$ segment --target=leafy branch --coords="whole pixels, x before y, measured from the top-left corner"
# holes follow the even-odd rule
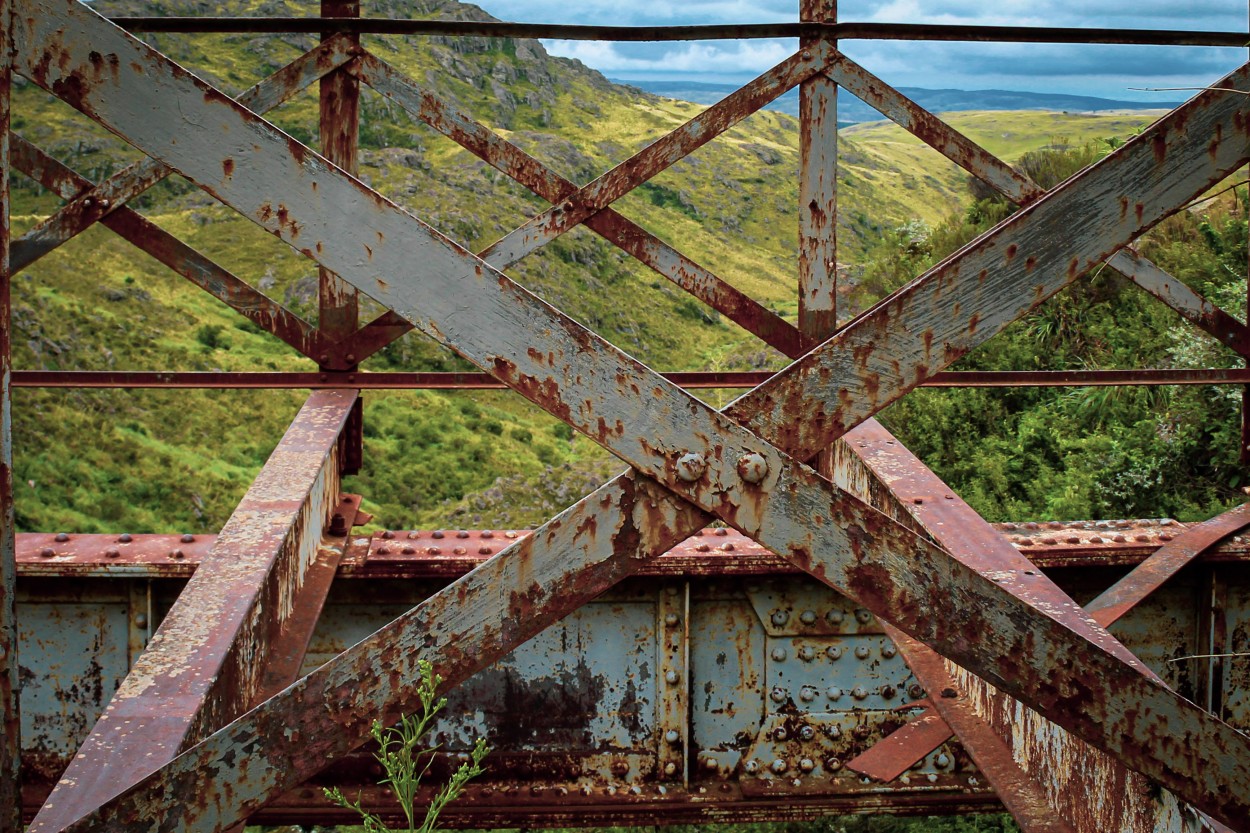
[[[442,680],[429,662],[422,660],[418,663],[420,678],[417,689],[421,708],[414,714],[405,716],[393,727],[386,727],[377,719],[371,725],[371,734],[378,747],[375,757],[384,769],[385,777],[378,783],[390,787],[406,819],[405,833],[434,833],[438,819],[445,807],[461,795],[467,782],[485,772],[482,762],[489,750],[483,738],[478,738],[467,761],[463,762],[431,800],[418,824],[417,794],[421,781],[430,768],[437,746],[423,746],[422,741],[436,716],[446,706],[446,698],[437,698],[436,691]],[[325,796],[340,807],[354,811],[361,817],[366,833],[392,833],[380,817],[364,808],[360,796],[353,802],[336,787],[324,789]]]

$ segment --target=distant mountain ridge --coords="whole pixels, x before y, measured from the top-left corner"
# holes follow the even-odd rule
[[[1089,96],[997,90],[967,90],[902,87],[900,91],[927,109],[935,112],[1040,110],[1078,112],[1171,109],[1179,105],[1181,101],[1150,102],[1109,99]],[[613,79],[615,83],[626,84],[656,95],[703,104],[712,104],[737,88],[733,84],[689,81],[629,80]],[[838,122],[844,124],[880,120],[884,118],[878,111],[845,90],[838,97]],[[790,90],[768,108],[798,117],[798,90]]]

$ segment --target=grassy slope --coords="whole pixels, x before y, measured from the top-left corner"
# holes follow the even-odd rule
[[[15,439],[19,521],[23,529],[210,530],[219,527],[303,399],[299,392],[22,392],[15,394]],[[367,469],[349,485],[372,500],[381,524],[433,524],[453,509],[465,523],[533,523],[615,468],[594,448],[513,395],[371,394],[367,400]],[[19,368],[235,370],[310,368],[300,357],[99,227],[26,270],[14,287],[15,364]],[[374,50],[577,182],[587,181],[702,109],[617,88],[579,65],[546,56],[536,45],[510,41],[449,42],[412,38],[374,42]],[[797,127],[787,116],[761,112],[620,202],[623,212],[783,313],[793,317]],[[583,230],[565,236],[510,270],[518,280],[640,358],[665,369],[775,365],[778,357],[668,283]],[[438,229],[476,249],[488,245],[545,204],[373,94],[365,94],[361,177]],[[843,132],[841,238],[846,259],[853,260],[873,234],[918,217],[934,223],[963,200],[963,174],[894,129],[866,125]],[[136,203],[155,221],[314,320],[315,268],[261,231],[176,179]],[[27,85],[17,90],[17,130],[95,178],[137,157],[136,152]],[[238,91],[311,45],[309,38],[162,37],[157,45],[217,84]],[[1117,119],[995,113],[959,117],[992,148],[1018,152],[1029,119],[1048,119],[1039,142],[1061,130],[1079,136],[1123,134],[1132,125]],[[366,364],[370,370],[466,368],[466,364],[415,333]],[[315,95],[306,92],[274,114],[279,125],[300,139],[315,142]],[[14,193],[14,228],[20,233],[58,202],[21,181]],[[435,2],[396,5],[389,13],[472,13]],[[151,13],[151,3],[101,2],[96,7],[111,13]],[[276,3],[246,2],[219,13],[275,12]],[[189,13],[181,4],[164,3],[163,13]]]

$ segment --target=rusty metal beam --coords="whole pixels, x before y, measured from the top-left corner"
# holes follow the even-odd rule
[[[100,218],[101,223],[178,274],[186,278],[306,356],[316,355],[325,339],[304,320],[205,256],[129,208],[123,206],[112,210]],[[69,200],[91,187],[91,183],[79,174],[34,146],[17,134],[11,134],[14,166],[50,190]]]
[[[574,227],[733,126],[820,70],[828,60],[828,49],[818,48],[804,50],[782,62],[639,152],[501,238],[481,253],[482,260],[498,269],[504,269]]]
[[[13,272],[19,272],[170,175],[171,169],[150,158],[129,165],[98,184],[81,185],[65,206],[14,241],[12,254]],[[270,75],[239,96],[239,103],[256,113],[264,113],[277,107],[325,75],[334,71],[350,60],[355,50],[347,36],[334,36]]]
[[[799,84],[800,159],[799,196],[798,322],[806,344],[816,344],[829,337],[837,327],[837,85],[824,74],[816,74]],[[837,0],[799,0],[800,21],[833,24],[837,19]],[[834,40],[805,38],[800,41],[800,49],[821,49],[828,54],[836,54]]]
[[[784,319],[609,207],[587,219],[584,225],[792,359],[802,353],[802,339],[797,329]],[[496,133],[412,81],[374,55],[362,55],[358,76],[375,90],[397,104],[547,201],[557,203],[577,192],[577,186]],[[347,349],[361,360],[413,328],[394,313],[385,313],[354,336]]]
[[[954,733],[948,722],[944,720],[931,702],[918,714],[901,727],[876,743],[864,752],[843,764],[849,769],[884,783],[892,782],[903,774],[921,759],[920,750],[927,754],[952,738]],[[939,696],[944,689],[921,680],[921,684],[934,697]],[[896,645],[900,644],[901,632],[894,631],[895,636],[890,636]],[[909,661],[909,667],[915,667]]]
[[[156,32],[283,33],[318,33],[328,30],[358,34],[457,35],[484,37],[543,38],[637,42],[658,42],[758,38],[793,38],[829,36],[838,39],[932,40],[969,42],[1082,43],[1243,47],[1250,38],[1245,32],[1128,29],[989,26],[847,22],[838,24],[782,23],[628,27],[491,21],[427,20],[372,18],[326,22],[316,17],[224,17],[118,16],[109,20],[132,31]]]
[[[21,803],[21,728],[20,724],[16,592],[15,518],[12,481],[11,323],[10,208],[10,152],[9,133],[14,46],[12,27],[13,3],[9,0],[0,0],[0,735],[0,833],[18,833],[22,830]]]
[[[1109,627],[1146,597],[1155,591],[1184,566],[1227,537],[1236,534],[1250,525],[1250,504],[1244,504],[1221,515],[1191,527],[1164,545],[1149,558],[1084,607],[1086,611],[1101,627]]]
[[[358,395],[350,390],[313,393],[217,538],[205,560],[162,623],[35,819],[34,826],[55,829],[65,826],[173,758],[182,750],[242,713],[265,688],[266,668],[275,634],[300,615],[299,604],[319,603],[306,586],[317,562],[322,530],[339,496],[339,436]]]
[[[318,372],[274,371],[46,371],[18,370],[13,373],[13,387],[60,388],[336,389],[349,387],[365,390],[395,389],[500,390],[509,387],[485,372],[401,372],[340,371]],[[1224,369],[1057,371],[949,371],[936,373],[920,383],[919,387],[951,388],[1004,387],[1153,386],[1164,385],[1230,385],[1250,383],[1250,368]],[[674,384],[687,389],[743,389],[756,387],[773,377],[772,371],[678,371],[659,374]]]
[[[849,588],[853,596],[917,632],[964,661],[969,661],[997,681],[1012,686],[1015,692],[1031,691],[1031,702],[1063,719],[1087,736],[1118,749],[1165,782],[1186,790],[1195,801],[1226,817],[1242,808],[1247,798],[1236,763],[1218,773],[1226,781],[1225,785],[1176,783],[1196,762],[1177,750],[1168,749],[1168,767],[1158,767],[1158,751],[1143,748],[1150,721],[1128,727],[1112,710],[1096,723],[1082,715],[1069,714],[1063,682],[1049,678],[1054,662],[1045,652],[1021,656],[1020,644],[1004,638],[999,644],[1007,659],[1025,663],[1012,668],[1014,679],[1001,679],[1001,670],[983,667],[984,658],[969,648],[965,633],[989,632],[1025,637],[1018,629],[1021,623],[1008,613],[1020,600],[971,573],[955,569],[951,576],[956,592],[966,592],[973,603],[963,620],[932,622],[916,616],[917,610],[908,606],[909,599],[923,598],[925,582],[917,577],[933,570],[946,574],[952,569],[947,557],[898,528],[882,522],[864,507],[828,491],[828,486],[808,471],[789,463],[765,444],[691,402],[679,406],[685,418],[694,417],[690,425],[666,426],[679,434],[664,439],[678,449],[705,447],[716,437],[718,455],[722,444],[741,444],[743,453],[755,449],[774,472],[767,485],[769,504],[759,505],[760,494],[743,503],[742,488],[735,479],[732,469],[739,454],[735,452],[727,458],[706,454],[706,484],[688,486],[678,476],[668,450],[631,445],[641,431],[654,437],[653,427],[644,420],[642,424],[594,425],[594,401],[611,388],[613,377],[619,387],[642,384],[651,387],[660,400],[673,400],[673,395],[646,370],[608,351],[586,332],[542,307],[498,275],[476,269],[485,281],[507,295],[508,303],[502,307],[489,302],[489,295],[478,300],[487,307],[476,312],[481,321],[472,317],[457,324],[451,333],[445,328],[451,319],[438,314],[443,292],[429,293],[430,320],[410,309],[403,297],[411,288],[401,286],[397,297],[389,276],[404,273],[403,265],[394,263],[395,251],[382,245],[385,235],[377,228],[378,251],[366,244],[370,258],[387,255],[369,268],[381,269],[388,278],[367,284],[371,294],[445,336],[466,353],[490,366],[528,395],[558,411],[563,418],[599,439],[677,492],[722,513],[756,537],[788,553],[796,562],[827,582]],[[1163,121],[1142,138],[1129,144],[1120,156],[1121,163],[1147,168],[1142,177],[1153,185],[1151,199],[1141,205],[1144,218],[1124,229],[1114,222],[1109,227],[1069,238],[1070,246],[1038,250],[1042,263],[1031,257],[1024,271],[1051,272],[1075,251],[1079,254],[1067,264],[1067,281],[1052,276],[1050,287],[1041,283],[1033,294],[1035,304],[1081,272],[1080,254],[1112,243],[1121,233],[1137,231],[1175,207],[1174,199],[1205,187],[1206,167],[1214,167],[1222,176],[1228,167],[1240,164],[1244,155],[1244,143],[1222,142],[1211,148],[1210,166],[1195,164],[1192,138],[1186,154],[1168,146],[1167,130],[1177,128],[1174,122]],[[265,208],[273,214],[272,205],[251,205],[255,196],[245,189],[230,188],[223,182],[216,187],[219,195],[279,233],[316,241],[324,235],[335,236],[329,226],[313,212],[267,218]],[[491,332],[490,320],[499,325],[516,315],[526,322],[524,330],[548,320],[553,329],[546,334],[559,343],[548,346],[548,356],[559,356],[555,362],[532,348],[527,358],[507,351],[508,362],[500,364],[501,353],[481,352],[485,344],[475,339],[509,338],[502,332]],[[248,123],[247,114],[242,114],[189,79],[180,79],[167,90],[200,119],[241,118],[252,141],[270,140],[257,122]],[[1195,134],[1215,121],[1231,136],[1242,127],[1240,105],[1235,96],[1219,93],[1200,98],[1175,119],[1188,118]],[[1201,737],[1208,734],[1209,750],[1227,750],[1244,742],[1183,703],[1167,703],[1171,725],[1202,747]],[[1066,198],[1041,200],[1034,208],[1046,206],[1044,211],[1027,210],[1016,217],[1018,222],[1001,225],[996,236],[962,253],[973,265],[998,243],[997,236],[1008,236],[1025,222],[1024,239],[1048,231],[1048,224],[1066,208]],[[344,183],[317,165],[314,157],[303,158],[297,170],[264,145],[256,154],[264,159],[246,159],[259,180],[263,180],[258,165],[277,167],[273,175],[288,174],[294,183],[315,175],[323,190],[342,190]],[[765,386],[775,402],[790,396],[801,399],[800,388],[809,388],[808,393],[820,393],[821,381],[804,377],[823,361],[823,347],[798,364],[797,373],[785,373],[776,385]],[[56,47],[64,52],[58,66],[67,64],[74,69],[36,73],[36,79],[55,88],[85,64],[85,56],[72,54],[75,38],[65,39],[58,33],[52,37]],[[100,87],[80,84],[71,91],[72,103],[106,121],[119,114],[99,92]],[[871,403],[844,388],[841,400],[842,406],[879,407],[914,386],[907,381],[883,390],[870,378],[866,383],[883,397],[871,396]],[[788,519],[810,514],[810,508],[832,500],[831,511],[840,523],[816,529],[790,529]],[[1029,307],[1026,301],[1021,308],[1009,305],[986,318],[984,330],[976,331],[979,320],[975,313],[968,341],[983,339]],[[1036,629],[1027,634],[1031,644],[1071,645],[1071,633],[1045,620],[1032,622]],[[827,422],[804,433],[782,431],[786,445],[802,451],[805,442],[824,434],[835,435],[845,427],[839,422]],[[1118,661],[1100,653],[1083,650],[1086,665],[1081,672],[1123,677]],[[150,61],[151,56],[135,44],[111,37],[105,47],[124,52],[123,71],[142,68],[138,61]],[[194,178],[208,179],[202,166],[220,161],[213,158],[193,158],[195,147],[177,147],[178,165]],[[886,565],[874,559],[891,550],[909,553],[922,568],[903,575],[894,574]],[[432,272],[423,276],[423,281],[441,280],[436,264],[429,261],[449,249],[452,256],[464,256],[432,233],[423,253]],[[1164,693],[1143,688],[1135,677],[1113,694],[1156,704]],[[1080,178],[1084,190],[1106,195],[1104,181],[1118,172],[1116,165],[1102,165],[1096,169],[1102,176]],[[930,358],[916,354],[893,356],[897,373],[900,359],[905,360],[908,379],[925,375],[931,366],[921,364]],[[126,124],[125,133],[142,145],[162,134],[161,125]],[[562,368],[564,382],[570,382],[574,374],[589,374],[592,390],[560,390],[551,368]],[[33,42],[41,42],[48,33],[44,27],[66,22],[52,13],[48,19],[26,20]],[[942,267],[916,286],[944,289],[943,301],[953,296],[959,301],[959,287],[943,287]],[[853,564],[843,561],[815,562],[809,552],[832,558],[852,552],[869,561]],[[861,337],[877,323],[869,312],[851,332],[850,340]],[[463,320],[463,291],[478,285],[457,278],[455,305]],[[341,263],[354,256],[327,245],[323,258]],[[939,367],[962,354],[949,348],[931,362]],[[1011,296],[1011,280],[1021,278],[1007,267],[1008,283],[996,282],[997,288]],[[562,394],[579,397],[577,411],[560,399]],[[74,26],[85,25],[88,13],[76,12],[83,17],[69,22]],[[824,369],[822,376],[837,377],[843,368]],[[910,329],[918,341],[923,339],[924,326]],[[763,410],[764,428],[769,428],[771,407]],[[1075,198],[1087,202],[1090,195],[1077,188]],[[1156,164],[1143,166],[1143,148],[1147,159],[1153,153]],[[322,205],[338,205],[332,194],[327,194]],[[789,416],[803,416],[805,410],[795,406]],[[871,346],[858,358],[861,362],[872,355]],[[917,303],[899,304],[901,314]],[[856,383],[843,376],[837,380],[849,386]],[[245,787],[252,796],[258,788],[250,783]],[[544,377],[551,381],[550,386],[536,386]],[[1244,79],[1232,77],[1228,84],[1244,83]],[[870,572],[875,579],[869,585],[863,581]],[[304,206],[306,201],[287,200],[292,205]],[[100,39],[106,32],[92,30],[92,35]],[[235,793],[241,803],[249,800],[241,793]],[[460,265],[451,265],[453,274],[460,273]],[[378,203],[384,217],[388,206]],[[882,580],[897,582],[892,586],[882,584]],[[231,132],[231,126],[223,125],[225,134]],[[1200,151],[1208,148],[1205,137]],[[111,82],[102,78],[102,88]],[[785,485],[777,485],[783,474]],[[1009,250],[1008,262],[1016,253]],[[611,376],[613,363],[617,376]]]

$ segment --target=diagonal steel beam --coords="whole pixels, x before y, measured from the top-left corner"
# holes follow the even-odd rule
[[[569,230],[755,112],[798,84],[817,73],[826,63],[829,53],[827,48],[819,46],[792,56],[709,108],[542,213],[534,217],[483,251],[483,260],[499,269],[505,268]]]
[[[497,375],[609,446],[672,489],[712,507],[759,540],[794,559],[801,566],[826,581],[848,590],[888,619],[892,618],[997,680],[1003,669],[983,668],[985,657],[969,646],[966,636],[952,630],[953,625],[981,625],[984,631],[1010,634],[1001,646],[1006,654],[997,658],[1026,663],[1010,669],[1020,677],[1010,682],[1016,692],[1033,691],[1031,702],[1049,712],[1059,712],[1084,734],[1119,748],[1130,746],[1139,753],[1140,726],[1128,727],[1116,713],[1106,715],[1106,725],[1069,713],[1071,692],[1049,676],[1054,661],[1044,650],[1030,656],[1020,656],[1024,643],[1072,647],[1072,634],[1049,620],[1033,622],[1034,630],[1022,634],[1020,623],[1029,619],[1028,607],[1021,610],[1022,619],[1016,620],[1009,611],[1021,602],[970,571],[953,568],[948,557],[907,532],[882,521],[867,508],[838,494],[830,494],[828,485],[807,469],[792,465],[766,444],[717,418],[660,383],[651,373],[598,342],[596,338],[539,303],[501,276],[479,266],[465,276],[455,258],[465,258],[464,252],[431,232],[420,253],[428,270],[415,285],[392,286],[392,275],[402,275],[411,263],[396,261],[395,249],[384,244],[395,235],[393,208],[375,196],[370,198],[380,213],[370,220],[374,235],[358,243],[365,252],[353,256],[346,247],[347,239],[339,240],[345,247],[319,245],[335,237],[336,225],[327,222],[325,208],[339,206],[335,191],[359,189],[359,184],[338,178],[313,155],[297,155],[294,171],[284,155],[272,152],[263,126],[202,86],[181,78],[166,91],[203,124],[226,118],[221,129],[208,131],[215,136],[242,130],[258,151],[241,161],[263,181],[262,170],[288,177],[286,195],[312,181],[318,183],[322,196],[304,211],[305,203],[290,199],[280,203],[278,212],[270,202],[252,207],[258,194],[235,183],[222,182],[209,186],[204,167],[220,161],[212,155],[197,154],[193,137],[172,150],[185,174],[281,234],[303,239],[314,245],[320,258],[332,262],[345,277],[353,275],[383,301],[457,346],[463,353],[494,369]],[[1122,153],[1120,163],[1148,168],[1141,175],[1149,183],[1151,200],[1142,208],[1149,224],[1169,210],[1160,206],[1190,188],[1202,190],[1204,178],[1213,172],[1193,163],[1192,154],[1175,153],[1169,162],[1167,151],[1170,145],[1188,147],[1186,134],[1169,144],[1166,123]],[[931,622],[919,616],[915,603],[926,596],[931,582],[939,573],[956,585],[954,591],[964,593],[975,603],[965,620]],[[1227,728],[1181,703],[1171,710],[1175,725],[1194,742],[1205,740],[1217,751],[1245,741],[1228,736]],[[1241,115],[1236,95],[1214,95],[1175,117],[1205,128],[1212,118],[1232,135]],[[650,395],[641,415],[627,415],[628,422],[607,423],[596,415],[595,402],[614,389],[640,391],[639,384],[646,387]],[[763,494],[745,494],[734,478],[734,463],[752,449],[761,455],[777,475],[770,475]],[[1045,249],[1042,267],[1031,257],[1023,277],[1005,267],[1009,280],[1034,279],[1030,272],[1061,272],[1052,278],[1055,289],[1079,275],[1079,257],[1069,262],[1064,281],[1061,267],[1072,251],[1064,246],[1057,251]],[[700,448],[719,453],[704,455],[708,466],[704,484],[691,486],[678,478],[675,451],[682,448]],[[1025,226],[1024,238],[1063,218],[1067,199],[1047,200],[1033,207],[1048,206],[1044,211],[1027,210],[1014,219]],[[76,105],[95,114],[108,124],[111,118],[126,112],[109,108],[109,99],[92,86],[75,86],[70,97]],[[1235,786],[1224,799],[1189,783],[1196,801],[1211,806],[1215,812],[1226,814],[1241,806],[1246,790]],[[1127,230],[1114,222],[1074,241],[1078,253],[1111,243]],[[1239,163],[1245,146],[1227,142],[1216,147],[1207,164],[1220,172]],[[1155,766],[1146,752],[1146,765],[1167,784],[1178,781],[1178,772],[1190,772],[1196,761],[1169,756],[1168,767]],[[534,321],[550,322],[539,343],[548,350],[545,354],[532,345],[522,357],[513,333],[531,330]],[[1083,657],[1091,672],[1123,677],[1118,659],[1081,648],[1088,655]],[[1098,167],[1099,174],[1087,177],[1085,188],[1105,197],[1105,181],[1120,173],[1115,163]],[[113,38],[106,46],[123,51],[142,70],[140,62],[154,57],[123,38]],[[828,501],[831,518],[818,516],[815,528],[790,527],[791,519],[808,515],[811,509]],[[919,567],[901,574],[890,568],[888,552],[908,552]],[[1149,704],[1158,702],[1160,693],[1136,686],[1134,679],[1124,686],[1123,697],[1136,697]],[[812,369],[828,358],[822,349],[800,363],[795,377],[811,371],[828,378],[834,373]],[[124,131],[133,142],[136,132],[155,140],[164,132],[161,125],[128,124]],[[917,286],[933,285],[958,299],[960,285],[943,284],[941,266],[929,280]],[[658,432],[672,447],[656,447],[645,438],[655,436],[653,419],[678,422]],[[36,78],[54,89],[77,69],[46,73]],[[982,339],[1005,324],[1009,305],[1001,317],[990,317],[978,337]],[[57,62],[58,67],[80,67],[87,56],[69,54]],[[979,252],[976,246],[964,251],[974,261],[999,242],[993,235]],[[856,328],[847,328],[847,339],[862,338],[864,321],[874,324],[871,313]],[[414,310],[414,290],[426,301],[428,319]],[[472,315],[465,315],[466,293],[480,293]],[[564,401],[560,388],[562,380],[576,391],[577,401]],[[501,304],[489,293],[479,291],[482,286],[496,287],[507,299]],[[508,343],[507,356],[488,347],[493,338]],[[61,41],[61,33],[37,32],[51,37],[58,49],[65,50],[71,45]],[[361,279],[360,271],[378,270],[388,278]],[[1236,782],[1244,777],[1236,766],[1222,774]],[[57,24],[56,18],[37,18],[33,24],[36,30],[46,23]],[[433,284],[451,280],[448,291],[430,291]],[[409,218],[399,227],[419,231],[422,227]],[[101,27],[91,32],[96,42],[110,34]],[[1046,296],[1044,283],[1035,290],[1036,304]],[[795,379],[784,378],[769,393],[774,394]],[[1141,166],[1143,155],[1158,157],[1154,165]],[[842,404],[849,409],[856,397],[843,395]],[[811,431],[786,436],[802,439],[816,435]],[[819,430],[836,433],[840,426],[827,424]],[[872,402],[859,402],[859,406],[881,407],[875,396]],[[229,787],[242,802],[241,784]],[[927,334],[915,331],[917,342],[934,333],[931,328]],[[1244,78],[1233,77],[1228,84],[1244,83]],[[297,216],[287,205],[302,206]],[[438,312],[457,312],[458,316],[439,316]],[[897,396],[903,391],[891,389],[885,393]],[[737,444],[741,446],[725,454],[725,448]],[[910,366],[917,357],[903,356]],[[1180,167],[1187,162],[1190,166],[1183,174]],[[1078,191],[1077,200],[1090,196]],[[1003,229],[1016,231],[1009,222]],[[1154,147],[1146,142],[1159,138]],[[377,221],[387,226],[384,234]],[[160,75],[159,61],[153,70]],[[312,257],[313,245],[305,249]],[[1184,766],[1173,768],[1179,759]],[[983,289],[979,281],[974,292]],[[923,374],[908,372],[909,377]]]
[[[587,227],[792,359],[803,353],[802,340],[795,326],[609,207],[585,220]],[[420,86],[369,52],[360,58],[358,76],[378,92],[403,107],[418,118],[549,202],[557,203],[579,191],[577,186],[493,131]],[[359,341],[353,340],[347,351],[361,358],[379,348],[383,331],[391,341],[412,328],[399,317],[384,314],[364,329],[375,332],[361,332]]]
[[[213,261],[129,208],[122,206],[101,217],[101,223],[178,274],[186,278],[304,355],[313,358],[323,350],[324,338],[320,332],[298,316]],[[14,167],[63,198],[70,199],[91,187],[90,181],[34,146],[17,134],[11,134]]]
[[[824,73],[963,169],[990,185],[1017,205],[1025,205],[1041,197],[1046,192],[1024,174],[1007,164],[919,105],[841,53],[837,52]],[[1108,261],[1108,265],[1185,318],[1242,356],[1250,356],[1250,328],[1127,246]]]
[[[14,273],[19,272],[173,173],[171,169],[151,158],[129,165],[102,182],[73,197],[66,205],[13,242],[12,261]],[[239,96],[238,103],[257,113],[264,113],[277,107],[322,77],[349,62],[358,51],[348,35],[334,36],[267,77]]]
[[[339,437],[358,395],[355,391],[318,391],[310,396],[144,651],[137,660],[35,819],[34,826],[54,829],[65,826],[173,758],[180,752],[246,710],[264,689],[272,644],[284,624],[299,616],[303,608],[320,601],[304,587],[317,570],[322,530],[337,502],[339,490]]]

